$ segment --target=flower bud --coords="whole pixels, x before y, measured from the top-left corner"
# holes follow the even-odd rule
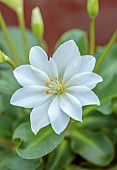
[[[98,14],[99,10],[99,4],[98,0],[88,0],[87,3],[87,9],[88,13],[91,18],[95,18]]]
[[[22,8],[23,6],[23,0],[0,0],[2,2],[8,6],[10,8],[16,11]]]
[[[39,39],[42,39],[44,32],[44,25],[41,13],[39,8],[37,7],[33,9],[32,12],[31,25],[33,34],[37,37],[39,37]]]
[[[1,50],[0,53],[0,63],[5,62],[5,55]]]

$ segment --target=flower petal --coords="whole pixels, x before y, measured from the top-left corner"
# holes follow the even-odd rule
[[[68,65],[63,76],[63,80],[62,81],[64,85],[70,78],[72,78],[76,73],[77,75],[81,62],[81,56],[79,56],[76,60],[75,58],[75,62],[74,60],[71,64]]]
[[[88,88],[84,86],[74,86],[66,89],[67,93],[69,93],[76,97],[78,99],[82,105],[82,106],[87,105],[91,105],[95,104],[100,105],[100,102],[98,98],[94,92]]]
[[[76,120],[82,121],[82,108],[81,104],[77,99],[77,98],[70,94],[66,93],[63,95],[61,95],[60,107],[62,110],[64,112],[72,118]]]
[[[97,84],[98,83],[103,81],[102,77],[95,73],[90,72],[92,73],[86,72],[88,73],[81,73],[76,75],[69,80],[66,84],[67,87],[76,86],[85,86],[91,88],[89,89],[93,89]]]
[[[51,77],[55,78],[58,77],[58,72],[56,64],[52,58],[51,57],[49,61],[51,73]]]
[[[44,127],[50,124],[50,120],[48,114],[48,109],[53,98],[48,100],[47,99],[46,103],[45,103],[39,107],[33,109],[30,115],[31,127],[32,130],[35,134],[36,135],[39,130]]]
[[[66,42],[59,46],[58,48],[53,55],[53,58],[56,64],[58,69],[59,77],[62,78],[64,72],[67,66],[78,57],[80,56],[80,53],[77,46],[73,40],[70,40]]]
[[[29,56],[30,64],[40,70],[45,72],[49,75],[50,75],[50,71],[49,66],[47,54],[45,52],[41,47],[37,46],[33,47],[32,47],[30,51]]]
[[[11,99],[10,103],[13,105],[29,108],[32,108],[37,107],[41,105],[49,99],[52,95],[53,94],[47,94],[44,92],[48,89],[46,87],[33,85],[32,86],[28,86],[21,88],[14,93]]]
[[[95,57],[94,57],[90,55],[84,55],[86,56],[81,56],[81,65],[80,65],[78,73],[88,72],[92,72],[94,68],[96,61]]]
[[[63,112],[60,108],[60,98],[57,96],[53,101],[50,106],[48,112],[48,113],[52,127],[57,134],[60,134],[63,130],[64,132],[64,130],[67,126],[69,122],[70,118],[70,117]]]
[[[33,67],[29,65],[24,65],[17,67],[13,72],[15,77],[20,85],[24,86],[29,85],[44,85],[45,83],[46,82],[50,80],[46,73],[45,73],[42,71],[38,70]]]

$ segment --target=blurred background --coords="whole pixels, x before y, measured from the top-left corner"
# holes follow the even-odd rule
[[[46,41],[48,45],[48,48],[49,56],[52,55],[54,48],[55,44],[59,38],[64,32],[69,30],[73,28],[79,28],[85,30],[88,35],[89,29],[89,18],[86,11],[86,4],[87,0],[24,0],[24,6],[26,25],[30,30],[31,12],[32,8],[33,8],[38,5],[41,11],[44,22],[45,28],[45,34],[44,36]],[[100,10],[99,14],[96,19],[96,44],[104,45],[108,42],[117,26],[117,0],[101,0],[99,1],[100,5]],[[1,3],[0,4],[0,9],[7,24],[8,25],[16,25],[18,24],[16,15],[14,11],[10,9],[5,5]]]

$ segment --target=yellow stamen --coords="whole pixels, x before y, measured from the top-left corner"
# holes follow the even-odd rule
[[[49,82],[44,83],[47,85],[45,86],[49,86]]]
[[[63,89],[65,89],[65,86],[62,86]]]
[[[58,93],[58,96],[60,96],[60,93]]]
[[[59,77],[55,77],[57,78],[55,79],[59,81],[60,80]]]
[[[46,94],[50,94],[49,90],[46,90]]]
[[[54,82],[55,81],[51,78],[50,77],[50,81]]]

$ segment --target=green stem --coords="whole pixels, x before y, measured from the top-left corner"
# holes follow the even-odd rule
[[[18,20],[20,27],[22,36],[24,49],[25,55],[27,57],[27,61],[29,61],[28,58],[28,44],[26,34],[25,22],[24,17],[23,9],[18,10],[16,11],[18,19]]]
[[[7,56],[5,54],[5,60],[14,70],[16,67],[16,66],[14,62]]]
[[[109,42],[105,49],[103,53],[100,57],[98,61],[94,70],[96,72],[100,67],[104,61],[111,48],[117,39],[117,30],[116,30]]]
[[[3,18],[2,14],[0,12],[0,24],[2,28],[5,38],[8,44],[10,50],[15,62],[17,63],[15,64],[19,64],[19,62],[16,51],[15,50],[11,39],[8,32],[7,27]]]
[[[95,18],[90,18],[90,54],[94,56],[95,54]]]

